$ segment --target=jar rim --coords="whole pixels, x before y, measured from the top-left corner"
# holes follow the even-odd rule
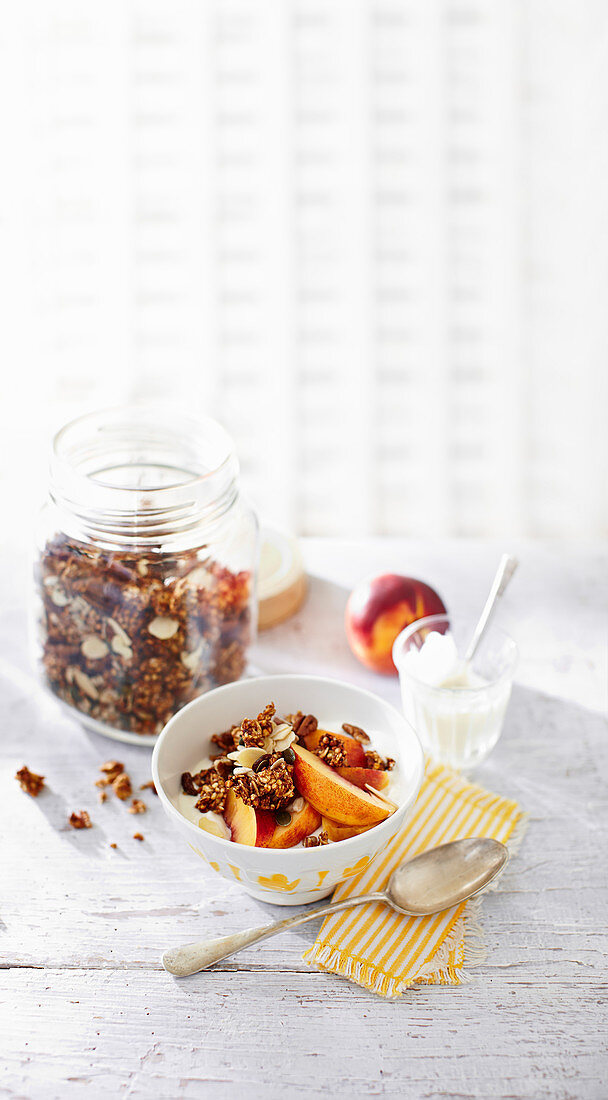
[[[218,422],[208,417],[194,418],[175,406],[140,402],[116,406],[85,414],[66,423],[54,436],[50,463],[52,500],[71,514],[86,533],[128,542],[151,542],[190,530],[202,521],[211,522],[221,517],[237,497],[238,463],[230,435]]]
[[[96,424],[107,426],[112,419],[122,417],[139,420],[162,418],[167,419],[167,408],[149,403],[135,403],[108,407],[84,414],[69,421],[58,430],[52,439],[52,466],[63,465],[67,466],[75,473],[75,469],[66,452],[65,447],[70,435],[76,431],[89,425],[94,429]],[[186,479],[166,486],[156,486],[155,491],[177,488],[210,478],[221,472],[222,468],[234,457],[234,446],[230,435],[219,422],[210,417],[195,418],[184,415],[183,411],[173,410],[173,417],[181,422],[178,427],[188,427],[193,430],[211,429],[219,439],[223,438],[226,450],[224,458],[214,466],[204,472],[192,475]],[[114,488],[129,492],[141,492],[141,486],[113,485],[91,476],[82,474],[83,478],[108,488]]]

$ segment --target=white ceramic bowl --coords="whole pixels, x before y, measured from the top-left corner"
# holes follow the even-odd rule
[[[362,872],[396,834],[415,801],[423,776],[423,753],[417,738],[398,711],[378,697],[353,685],[321,677],[298,675],[280,675],[243,680],[216,689],[189,703],[170,720],[158,738],[152,758],[152,774],[162,805],[192,851],[214,870],[230,880],[239,882],[254,897],[277,904],[292,905],[314,901],[329,895],[338,882]],[[395,788],[390,794],[399,809],[385,821],[366,832],[346,840],[324,846],[278,850],[252,847],[216,837],[186,819],[175,806],[181,790],[181,775],[208,752],[210,735],[260,711],[270,700],[276,704],[278,714],[293,713],[299,709],[316,715],[322,728],[339,730],[343,721],[361,726],[371,734],[374,748],[396,759]]]

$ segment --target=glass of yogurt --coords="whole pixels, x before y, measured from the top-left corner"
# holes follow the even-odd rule
[[[476,625],[474,621],[453,620],[447,615],[434,615],[415,621],[397,637],[393,649],[393,656],[399,675],[404,715],[417,733],[426,752],[436,760],[459,770],[469,770],[484,760],[498,741],[510,695],[517,654],[516,644],[507,634],[492,626],[487,630],[471,664],[466,664],[462,657]]]

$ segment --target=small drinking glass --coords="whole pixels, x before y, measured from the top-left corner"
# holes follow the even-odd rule
[[[394,643],[393,656],[399,675],[404,715],[416,731],[425,751],[436,760],[458,770],[470,770],[486,758],[499,739],[511,691],[513,675],[517,659],[517,645],[507,634],[494,626],[489,627],[465,676],[466,685],[432,686],[417,677],[408,666],[406,655],[413,649],[420,649],[431,632],[452,635],[459,655],[464,654],[476,624],[473,620],[452,620],[450,616],[442,614],[425,617],[415,622],[401,632]]]

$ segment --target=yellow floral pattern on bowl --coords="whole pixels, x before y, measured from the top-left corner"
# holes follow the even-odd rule
[[[364,856],[357,861],[353,867],[346,867],[342,873],[342,878],[349,878],[364,871],[368,866],[372,860],[373,856]]]
[[[292,892],[300,883],[302,879],[297,879],[291,882],[288,879],[284,874],[275,874],[271,876],[258,876],[257,880],[259,885],[264,888],[286,892]]]

